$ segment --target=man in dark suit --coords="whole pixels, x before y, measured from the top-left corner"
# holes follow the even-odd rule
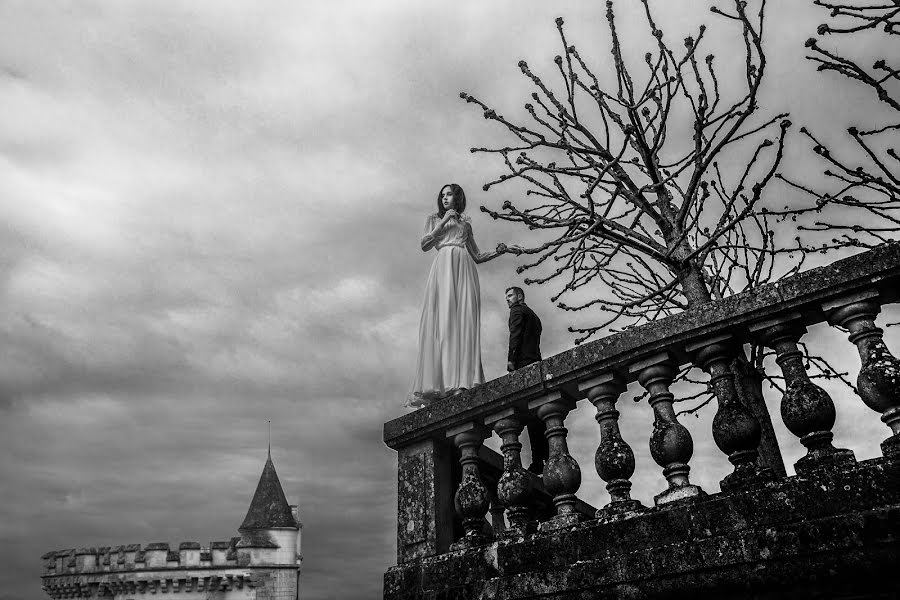
[[[507,370],[511,372],[527,365],[541,360],[540,347],[540,338],[542,327],[540,319],[524,301],[524,291],[518,287],[511,287],[506,290],[506,300],[510,309],[509,322],[509,333],[510,331]]]
[[[509,287],[506,291],[506,300],[510,309],[509,322],[510,333],[507,368],[510,372],[541,360],[540,339],[542,328],[540,319],[524,301],[524,291],[518,287]],[[537,419],[528,424],[528,432],[531,444],[532,462],[528,470],[538,474],[542,473],[543,463],[548,457],[549,453],[544,433],[546,429],[541,420]]]

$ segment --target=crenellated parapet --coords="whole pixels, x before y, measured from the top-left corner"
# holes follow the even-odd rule
[[[43,555],[44,565],[43,576],[117,572],[131,572],[148,570],[238,566],[238,545],[241,540],[239,536],[226,541],[216,541],[203,545],[199,542],[189,541],[179,543],[174,549],[167,543],[132,544],[109,547],[88,547],[51,551]],[[257,558],[259,564],[269,564],[261,561]]]

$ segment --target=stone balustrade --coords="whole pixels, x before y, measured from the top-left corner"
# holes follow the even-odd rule
[[[862,365],[857,383],[861,399],[886,425],[881,449],[886,460],[900,459],[900,365],[873,323],[882,306],[900,300],[900,244],[892,243],[795,276],[577,347],[391,421],[384,425],[384,442],[398,453],[398,563],[402,565],[453,551],[484,547],[502,540],[525,540],[589,522],[610,523],[708,498],[719,490],[703,490],[691,480],[692,436],[677,418],[671,385],[679,369],[690,364],[706,371],[716,402],[711,437],[734,468],[719,483],[723,493],[759,489],[784,478],[758,465],[761,424],[740,401],[731,364],[751,341],[774,350],[787,387],[779,407],[785,425],[807,452],[794,466],[798,475],[857,463],[852,451],[833,447],[834,401],[807,375],[798,344],[809,326],[824,322],[849,332],[848,348],[856,348]],[[576,497],[581,483],[581,467],[568,451],[567,415],[584,399],[596,407],[597,433],[596,470],[610,494],[595,511]],[[654,418],[644,439],[622,439],[616,402],[627,385],[636,381],[647,391]],[[631,445],[649,443],[650,453],[661,471],[661,487],[650,508],[630,497],[631,480],[637,466]],[[526,425],[539,421],[545,426],[549,455],[539,479],[522,468],[520,437]],[[502,441],[502,472],[487,478],[491,454],[482,443],[495,433]],[[549,510],[537,510],[540,497]]]

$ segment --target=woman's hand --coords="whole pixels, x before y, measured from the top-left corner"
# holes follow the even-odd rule
[[[499,243],[496,248],[496,253],[498,256],[505,253],[508,253],[516,255],[520,255],[524,252],[524,248],[518,245],[507,246],[505,243]]]
[[[441,221],[438,226],[439,230],[445,227],[454,219],[459,220],[459,213],[455,210],[451,208],[446,211]]]

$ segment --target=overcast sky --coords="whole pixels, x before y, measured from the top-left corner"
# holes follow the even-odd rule
[[[421,293],[432,257],[417,250],[422,225],[442,184],[455,180],[467,190],[476,235],[483,248],[524,240],[520,231],[491,222],[476,206],[503,202],[503,191],[479,191],[500,166],[467,151],[503,137],[457,96],[464,89],[514,112],[529,93],[515,64],[521,58],[548,72],[558,48],[553,18],[566,16],[572,43],[606,52],[601,2],[475,1],[454,2],[305,0],[301,2],[0,0],[0,439],[0,599],[40,598],[40,555],[51,549],[136,543],[225,540],[237,533],[266,457],[266,421],[272,419],[273,459],[289,499],[299,502],[304,528],[303,598],[367,599],[380,597],[383,571],[395,562],[396,456],[381,443],[382,422],[398,416],[411,380]],[[768,45],[771,71],[763,94],[773,111],[791,110],[797,123],[826,124],[836,114],[867,110],[858,92],[819,77],[802,58],[802,44],[823,18],[806,0],[771,1]],[[505,287],[522,282],[512,258],[481,265],[485,375],[496,378],[505,365]],[[649,408],[628,402],[623,425],[639,459],[634,493],[647,503],[664,485],[659,470],[648,458]],[[838,441],[871,458],[888,429],[847,395],[839,405]],[[571,420],[573,446],[586,474],[581,496],[598,506],[608,501],[591,463],[597,428],[584,405]],[[688,421],[698,447],[693,476],[712,492],[727,469],[709,437],[709,417]],[[528,290],[529,302],[544,318],[544,354],[555,354],[573,345],[566,317],[551,310],[548,289]],[[716,22],[703,1],[666,1],[660,20],[681,36],[688,26]],[[797,440],[780,430],[789,462],[801,456]],[[846,349],[844,337],[821,331],[815,337]],[[856,374],[856,354],[847,354],[845,368]]]

